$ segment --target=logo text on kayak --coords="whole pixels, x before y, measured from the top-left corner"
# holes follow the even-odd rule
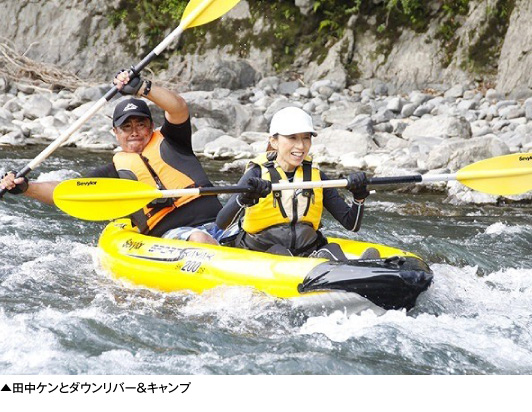
[[[519,159],[521,161],[528,161],[532,160],[532,156],[520,156]]]
[[[98,183],[95,181],[81,181],[83,182],[77,181],[77,186],[90,186],[95,185]]]
[[[141,248],[144,244],[142,241],[135,241],[131,239],[128,239],[128,240],[124,242],[123,247],[129,250],[137,250]]]

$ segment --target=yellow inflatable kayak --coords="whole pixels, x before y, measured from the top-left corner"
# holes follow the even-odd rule
[[[384,309],[413,308],[419,294],[428,288],[432,280],[432,271],[420,258],[406,251],[382,245],[343,239],[329,238],[329,242],[338,243],[350,261],[338,262],[325,259],[284,256],[223,246],[216,246],[140,235],[127,218],[109,223],[99,239],[100,265],[115,277],[137,285],[168,292],[189,290],[198,293],[221,286],[238,286],[251,287],[278,298],[294,298],[317,295],[338,294],[363,298]],[[368,247],[375,247],[380,253],[381,259],[358,259]]]

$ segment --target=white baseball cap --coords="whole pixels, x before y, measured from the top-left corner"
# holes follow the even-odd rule
[[[278,134],[287,136],[299,133],[310,133],[315,137],[317,134],[314,129],[311,116],[301,109],[297,107],[285,107],[274,114],[271,120],[269,132],[271,136]]]

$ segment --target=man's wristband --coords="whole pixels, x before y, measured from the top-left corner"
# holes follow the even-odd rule
[[[144,80],[144,89],[142,95],[144,96],[148,96],[149,92],[150,93],[152,85],[152,82],[149,80]]]

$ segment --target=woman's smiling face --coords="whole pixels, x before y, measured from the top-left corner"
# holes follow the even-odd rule
[[[308,154],[312,143],[312,137],[311,133],[296,133],[298,134],[287,135],[287,136],[278,134],[274,136],[270,137],[270,144],[273,149],[277,151],[277,162],[285,172],[293,172],[303,161]]]

